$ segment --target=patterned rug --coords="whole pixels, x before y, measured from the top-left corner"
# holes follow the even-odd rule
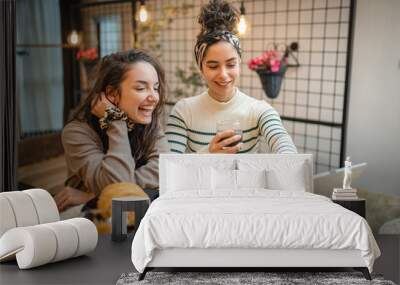
[[[138,281],[139,273],[134,273],[122,274],[116,285],[129,285],[138,284],[142,285],[149,284],[158,284],[156,285],[170,284],[174,285],[195,284],[231,285],[235,284],[239,285],[250,284],[285,285],[310,284],[333,285],[356,285],[360,284],[377,285],[396,285],[392,281],[384,280],[382,276],[378,275],[372,275],[373,281],[366,280],[361,272],[148,272],[144,280]]]

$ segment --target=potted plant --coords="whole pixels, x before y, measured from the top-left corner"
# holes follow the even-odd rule
[[[279,93],[282,81],[288,66],[287,63],[287,55],[286,51],[282,56],[282,53],[276,50],[268,50],[259,56],[253,58],[249,60],[248,65],[249,69],[256,71],[260,78],[264,91],[268,97],[273,99],[277,97]]]
[[[81,89],[83,91],[87,91],[89,86],[88,85],[88,77],[89,79],[96,65],[97,65],[98,59],[98,52],[96,48],[89,48],[85,50],[79,50],[76,55],[76,59],[79,61],[80,67]]]

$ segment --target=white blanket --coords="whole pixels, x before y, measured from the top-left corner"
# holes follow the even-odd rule
[[[197,191],[187,191],[165,194],[153,202],[142,221],[134,238],[132,246],[132,261],[136,269],[141,273],[152,258],[155,249],[176,248],[268,248],[279,249],[283,248],[296,249],[359,249],[363,258],[371,273],[374,260],[379,257],[380,252],[369,226],[365,219],[354,213],[334,203],[325,197],[309,193],[296,191],[276,191],[261,189],[248,189],[243,191],[221,192],[218,197]]]

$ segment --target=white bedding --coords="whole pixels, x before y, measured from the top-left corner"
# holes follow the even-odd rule
[[[332,202],[326,197],[305,192],[258,189],[247,189],[239,191],[219,191],[219,197],[215,197],[215,193],[209,196],[203,191],[190,191],[166,193],[152,203],[137,231],[132,244],[132,261],[136,269],[141,273],[152,258],[155,249],[175,248],[270,248],[279,249],[283,248],[296,249],[358,249],[371,273],[374,261],[380,254],[379,248],[365,219],[354,213]]]

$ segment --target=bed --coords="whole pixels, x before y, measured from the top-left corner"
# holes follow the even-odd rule
[[[305,154],[290,155],[260,154],[217,155],[209,154],[163,154],[160,158],[160,197],[152,203],[136,232],[132,245],[132,262],[140,274],[139,279],[143,279],[147,271],[160,267],[166,268],[177,267],[233,267],[240,268],[269,267],[351,267],[361,270],[366,278],[370,280],[374,261],[380,254],[379,248],[365,219],[322,196],[313,194],[312,170],[312,156]]]

